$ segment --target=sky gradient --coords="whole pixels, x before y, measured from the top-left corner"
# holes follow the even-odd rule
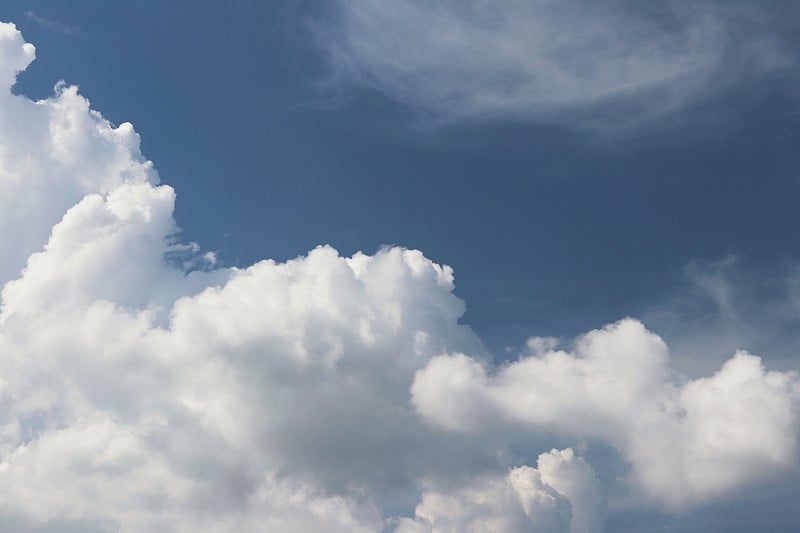
[[[3,5],[0,56],[0,184],[6,192],[0,206],[2,304],[0,330],[4,395],[0,519],[20,530],[218,530],[345,531],[790,531],[797,522],[800,319],[800,195],[799,9],[787,3],[670,1],[641,7],[624,1],[394,2],[343,0],[332,2],[11,2]],[[104,510],[88,505],[97,490],[106,490]],[[132,483],[110,491],[121,471]]]

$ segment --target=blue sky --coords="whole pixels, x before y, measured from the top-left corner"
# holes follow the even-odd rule
[[[490,2],[442,3],[436,9],[416,1],[383,4],[371,2],[72,2],[8,0],[0,10],[0,20],[13,22],[37,51],[36,61],[20,74],[13,93],[35,99],[49,98],[58,79],[74,85],[113,125],[131,121],[141,138],[141,151],[178,195],[174,214],[182,240],[217,254],[216,268],[248,266],[266,257],[282,263],[327,243],[347,257],[358,251],[371,255],[387,245],[421,250],[429,260],[454,267],[456,294],[467,310],[458,322],[472,327],[498,368],[523,356],[530,337],[557,337],[564,342],[625,317],[636,317],[671,347],[674,369],[691,379],[712,375],[738,348],[760,355],[768,369],[796,371],[800,346],[800,208],[800,103],[798,99],[798,9],[787,3],[669,1],[649,8],[613,1],[590,7],[578,1],[536,11],[537,2],[512,1],[499,8]],[[614,489],[606,522],[608,531],[790,530],[798,515],[788,504],[800,486],[794,474],[768,486],[769,502],[738,487],[727,497],[675,513],[657,506],[631,510],[624,489]],[[599,464],[615,445],[590,447],[585,456],[604,483],[616,478],[620,458]],[[390,510],[408,514],[408,499],[382,495]],[[513,451],[526,442],[527,425],[505,443]],[[748,509],[737,526],[727,521],[736,508]],[[579,446],[561,435],[561,445]]]
[[[44,98],[59,78],[75,84],[113,122],[132,121],[143,137],[143,152],[155,162],[164,180],[178,190],[177,217],[186,238],[218,252],[225,264],[244,265],[263,257],[289,259],[325,242],[348,254],[394,244],[424,250],[429,257],[455,267],[459,294],[469,303],[467,319],[495,349],[523,341],[532,332],[569,336],[606,321],[632,314],[685,283],[682,270],[691,261],[713,261],[731,254],[759,266],[797,257],[800,251],[795,234],[800,212],[793,208],[800,189],[800,158],[797,154],[798,111],[791,68],[757,81],[738,80],[737,86],[645,129],[619,138],[508,119],[433,128],[417,125],[412,111],[374,91],[357,88],[318,89],[329,77],[327,59],[311,29],[333,15],[313,4],[235,2],[230,5],[148,4],[111,5],[13,2],[5,11],[44,52],[21,78],[17,92]],[[75,30],[65,32],[37,21],[37,16]]]

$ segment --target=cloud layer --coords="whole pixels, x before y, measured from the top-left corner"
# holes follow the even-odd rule
[[[657,6],[613,0],[604,2],[525,0],[498,2],[480,0],[431,2],[406,0],[388,5],[376,0],[340,0],[330,20],[317,26],[318,38],[329,59],[335,82],[372,88],[405,105],[428,120],[436,122],[502,120],[543,122],[599,131],[618,131],[644,125],[701,101],[741,79],[767,73],[795,61],[780,36],[780,21],[765,7],[746,1],[667,2]]]
[[[548,338],[531,341],[532,355],[496,370],[477,335],[459,321],[466,307],[454,294],[453,271],[416,251],[392,248],[345,258],[325,245],[288,262],[262,261],[247,268],[214,269],[195,246],[179,244],[173,213],[175,195],[140,152],[138,137],[129,123],[113,127],[72,87],[58,85],[54,96],[38,103],[11,93],[14,75],[30,63],[34,52],[11,24],[0,24],[0,222],[2,303],[0,309],[0,522],[14,531],[484,531],[600,531],[605,514],[605,494],[591,466],[570,448],[541,447],[547,436],[580,444],[593,439],[609,443],[632,468],[631,482],[648,496],[638,504],[680,509],[725,496],[730,490],[768,477],[774,469],[795,463],[798,387],[795,374],[765,371],[756,357],[739,353],[711,378],[688,381],[671,373],[666,345],[636,321],[626,320],[580,338],[573,352],[559,352]],[[503,438],[534,430],[542,435],[517,454]]]

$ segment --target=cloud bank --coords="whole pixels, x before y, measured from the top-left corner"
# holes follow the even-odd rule
[[[706,0],[699,2],[673,1],[655,5],[617,0],[599,2],[585,1],[512,0],[504,2],[481,0],[427,2],[420,0],[406,0],[389,4],[375,0],[340,0],[328,20],[316,24],[316,35],[331,67],[332,80],[338,87],[352,85],[373,89],[403,104],[428,121],[443,123],[502,120],[540,122],[604,132],[627,130],[648,124],[717,95],[738,81],[767,74],[794,62],[794,55],[782,36],[784,22],[766,6],[747,1],[721,2]]]
[[[760,358],[740,351],[710,378],[685,380],[671,372],[666,344],[637,321],[627,319],[579,337],[574,352],[551,350],[521,358],[490,376],[480,362],[461,354],[436,356],[416,376],[412,389],[413,401],[421,415],[448,430],[467,432],[496,430],[498,426],[527,427],[580,439],[596,439],[610,444],[631,462],[633,481],[652,499],[675,511],[717,496],[732,488],[792,465],[795,459],[798,406],[800,383],[795,373],[765,372]]]
[[[11,93],[15,75],[33,61],[34,51],[12,24],[0,24],[0,258],[0,524],[13,531],[429,531],[601,531],[608,497],[590,464],[571,448],[553,449],[532,438],[525,453],[515,453],[503,438],[532,430],[579,444],[592,439],[609,443],[631,469],[630,485],[645,489],[638,505],[679,510],[724,497],[730,491],[771,477],[776,469],[795,463],[798,385],[796,374],[765,371],[756,356],[737,354],[709,379],[686,380],[671,372],[665,343],[633,319],[582,336],[573,352],[556,351],[552,339],[532,340],[533,354],[495,370],[474,331],[458,322],[466,307],[454,294],[454,272],[416,251],[392,248],[345,258],[325,245],[289,262],[262,261],[247,268],[213,268],[196,247],[179,244],[173,213],[175,195],[140,152],[138,136],[130,124],[111,125],[72,87],[59,84],[53,97],[37,102]]]

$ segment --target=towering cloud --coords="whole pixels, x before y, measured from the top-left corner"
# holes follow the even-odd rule
[[[717,497],[794,460],[798,380],[793,374],[766,372],[752,355],[738,354],[710,379],[687,381],[671,375],[665,344],[635,321],[625,321],[581,338],[574,353],[554,352],[552,340],[530,343],[544,352],[493,372],[485,349],[470,328],[459,323],[465,305],[453,293],[453,272],[416,252],[395,247],[345,258],[324,245],[289,262],[262,261],[247,268],[214,269],[195,248],[175,241],[174,195],[140,153],[138,138],[131,125],[111,126],[71,87],[58,85],[54,96],[38,103],[11,93],[14,76],[33,59],[33,51],[12,24],[0,24],[0,257],[0,524],[13,531],[470,531],[599,531],[602,526],[606,498],[591,466],[570,448],[543,453],[542,439],[530,440],[526,452],[516,452],[498,437],[531,428],[577,442],[586,438],[607,441],[633,465],[633,479],[656,502],[677,509]],[[176,256],[200,266],[187,275]]]

